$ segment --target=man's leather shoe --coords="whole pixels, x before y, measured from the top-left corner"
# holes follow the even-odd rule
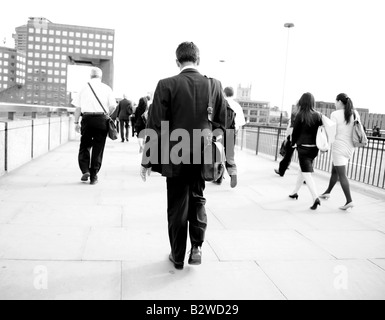
[[[191,265],[201,265],[202,261],[202,251],[200,247],[196,246],[194,246],[191,251],[189,261],[188,263]]]
[[[84,173],[81,179],[82,182],[87,182],[90,177],[90,173],[88,172],[86,173]]]
[[[231,175],[231,188],[235,188],[237,185],[238,184],[237,179],[237,175]]]
[[[276,174],[282,177],[285,176],[281,174],[279,170],[276,169],[274,170]]]
[[[174,265],[175,269],[179,270],[183,270],[184,267],[184,263],[182,262],[176,262],[175,259],[174,259],[172,254],[169,255],[169,259]]]

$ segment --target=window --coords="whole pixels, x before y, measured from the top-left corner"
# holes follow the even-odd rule
[[[95,38],[98,40],[102,39],[101,38],[101,35],[100,34],[96,34]]]
[[[74,32],[69,32],[69,35],[70,37],[74,37],[75,36]]]
[[[83,41],[82,44],[82,46],[87,46],[87,41]]]
[[[43,45],[42,48],[43,51],[47,51],[47,46],[45,45]]]
[[[54,43],[54,38],[49,38],[49,42],[48,40],[49,43]]]
[[[106,43],[102,43],[102,48],[107,48],[107,44]]]
[[[92,41],[88,42],[88,46],[93,47],[94,46],[94,42],[90,42]]]
[[[55,60],[60,60],[60,55],[56,54],[55,56]]]
[[[88,38],[88,34],[87,33],[83,33],[82,37],[84,38]]]
[[[100,55],[100,51],[99,50],[95,50],[95,55]]]
[[[40,37],[36,37],[35,40],[36,42],[40,42],[41,40],[41,38]]]
[[[102,35],[102,40],[107,40],[107,36],[106,35]]]
[[[95,42],[95,47],[100,48],[100,42]]]
[[[109,41],[113,41],[114,39],[114,38],[111,34],[108,38]]]
[[[35,50],[40,50],[41,48],[41,46],[39,45],[35,45]]]
[[[28,38],[28,42],[29,41],[33,42],[34,41],[34,37],[33,36],[29,36]]]
[[[67,31],[63,31],[62,35],[66,37],[68,36],[68,32]]]
[[[87,54],[87,50],[85,49],[83,49],[81,50],[82,54]]]
[[[81,36],[81,35],[78,31],[76,34],[77,39],[78,38],[82,37]]]
[[[93,34],[89,34],[89,37],[90,39],[94,39],[95,35]]]
[[[91,55],[93,55],[93,50],[88,50],[88,54]]]
[[[81,44],[82,43],[78,40],[76,40],[75,44],[76,46],[80,46]]]
[[[67,68],[67,64],[66,63],[62,63],[61,66],[61,68],[66,69]]]
[[[56,31],[56,36],[61,36],[61,31],[59,30]]]
[[[55,43],[57,44],[61,44],[61,39],[60,38],[56,38]]]
[[[108,48],[111,49],[113,48],[113,44],[108,44]]]
[[[101,51],[101,55],[104,56],[106,56],[106,51]]]
[[[49,35],[54,35],[55,34],[54,30],[49,30]]]

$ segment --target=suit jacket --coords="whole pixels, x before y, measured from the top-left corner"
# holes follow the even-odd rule
[[[192,171],[191,165],[196,164],[196,160],[201,156],[205,138],[194,139],[194,130],[200,130],[226,129],[226,101],[223,94],[221,83],[217,80],[211,79],[212,84],[211,88],[213,97],[213,121],[216,125],[213,129],[208,119],[209,89],[208,78],[202,75],[195,69],[184,69],[179,75],[159,81],[156,89],[152,106],[149,113],[147,128],[148,136],[146,146],[150,151],[143,154],[143,166],[161,174],[166,177],[176,177],[189,175]],[[150,132],[158,136],[158,141],[152,140]],[[157,148],[158,154],[152,152]],[[183,136],[181,143],[180,132]]]
[[[126,99],[122,99],[124,100],[121,100],[116,109],[111,117],[114,119],[118,118],[119,120],[124,121],[128,121],[130,117],[130,116],[133,112],[132,102]]]

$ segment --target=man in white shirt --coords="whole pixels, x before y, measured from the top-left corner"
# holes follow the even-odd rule
[[[236,102],[233,98],[234,94],[234,89],[231,87],[226,87],[224,90],[224,94],[228,105],[227,118],[226,151],[226,168],[231,179],[230,187],[235,188],[237,185],[237,167],[235,161],[235,146],[236,136],[239,129],[243,127],[246,123],[243,110],[240,104]],[[222,184],[223,179],[223,175],[214,183]]]
[[[81,180],[86,183],[90,177],[93,186],[98,183],[98,173],[102,165],[103,156],[108,130],[108,128],[106,112],[112,113],[117,105],[112,89],[101,82],[102,76],[102,71],[98,68],[91,69],[91,80],[72,101],[72,105],[76,107],[75,118],[76,131],[81,134],[81,140],[79,154],[79,165],[83,175]],[[80,117],[82,116],[81,127],[79,123]]]

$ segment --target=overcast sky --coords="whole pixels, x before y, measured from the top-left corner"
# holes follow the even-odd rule
[[[318,101],[334,102],[336,95],[342,92],[349,94],[356,107],[369,108],[372,112],[385,113],[385,100],[382,96],[385,90],[385,37],[384,0],[378,0],[201,0],[190,1],[180,0],[111,0],[103,2],[84,0],[49,1],[43,0],[21,0],[6,2],[0,16],[0,38],[8,38],[7,46],[14,47],[12,36],[15,28],[26,23],[31,16],[44,17],[56,23],[116,29],[115,52],[115,94],[119,97],[125,92],[134,100],[154,90],[159,79],[177,74],[175,59],[175,49],[181,41],[194,41],[201,49],[201,73],[220,79],[224,85],[252,84],[252,99],[268,101],[274,106],[282,106],[284,70],[288,32],[283,26],[287,21],[296,24],[290,31],[290,39],[284,109],[288,110],[304,92],[311,91]],[[66,4],[65,9],[60,6]]]

